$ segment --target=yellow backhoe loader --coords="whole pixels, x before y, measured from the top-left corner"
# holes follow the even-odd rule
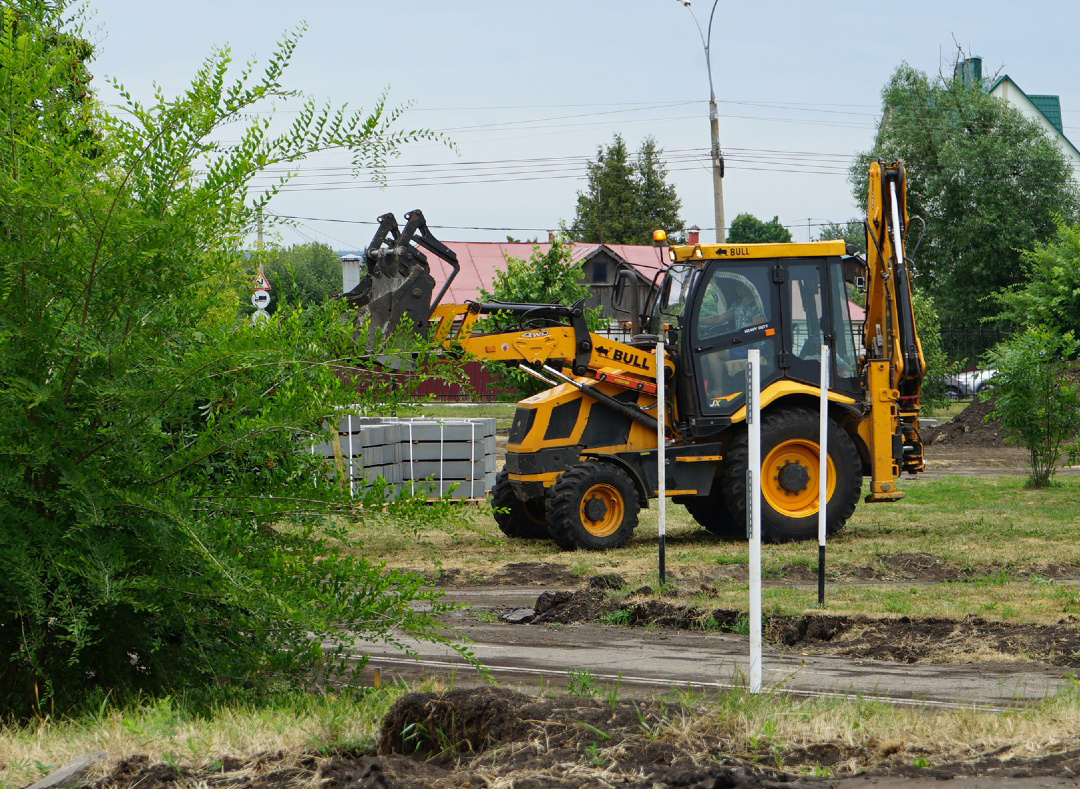
[[[918,421],[924,363],[915,325],[904,244],[907,222],[904,164],[873,163],[870,167],[865,259],[839,241],[767,244],[696,244],[670,247],[640,318],[645,333],[621,343],[587,330],[582,305],[487,303],[439,304],[450,279],[436,297],[424,249],[457,271],[455,254],[430,234],[420,211],[411,212],[403,229],[387,214],[366,253],[367,276],[346,297],[377,326],[393,326],[403,321],[445,345],[478,358],[514,363],[550,384],[547,390],[519,402],[510,433],[506,461],[492,493],[496,521],[508,537],[552,538],[561,548],[603,550],[623,546],[636,528],[639,510],[657,495],[656,336],[663,332],[668,350],[664,460],[667,493],[710,532],[734,538],[745,536],[748,452],[745,399],[747,349],[760,349],[762,362],[762,537],[769,542],[809,539],[817,535],[819,454],[818,421],[821,346],[830,347],[831,367],[827,453],[827,530],[837,532],[852,514],[867,476],[869,502],[895,501],[905,495],[895,487],[900,474],[924,469]],[[865,288],[865,319],[860,338],[849,314],[849,284]],[[517,320],[514,328],[483,332],[482,316],[497,314]]]

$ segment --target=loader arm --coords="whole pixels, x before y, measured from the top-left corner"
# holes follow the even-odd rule
[[[655,418],[639,407],[622,403],[594,386],[597,382],[647,394],[656,394],[654,356],[646,351],[589,332],[582,302],[573,305],[508,303],[499,301],[441,305],[441,301],[460,268],[456,254],[430,232],[421,210],[406,213],[406,225],[401,229],[392,213],[379,216],[379,226],[365,252],[366,274],[352,290],[342,295],[357,312],[356,324],[366,323],[369,333],[383,333],[395,330],[403,323],[419,335],[430,337],[447,351],[521,366],[552,385],[570,384],[587,396],[632,419],[655,429]],[[417,246],[443,260],[452,270],[440,290],[433,298],[434,282],[426,257]],[[483,316],[496,314],[515,317],[521,329],[485,331],[476,322]]]
[[[870,166],[867,215],[867,284],[866,317],[864,326],[865,370],[870,416],[864,435],[871,457],[871,489],[867,501],[891,501],[904,496],[894,487],[901,470],[916,473],[924,468],[922,443],[919,436],[918,418],[925,363],[916,328],[910,281],[910,271],[904,248],[907,227],[906,180],[903,162],[888,165],[877,161]]]
[[[440,305],[432,312],[433,338],[449,350],[459,350],[478,359],[504,362],[525,368],[552,385],[569,384],[593,399],[655,430],[655,417],[641,409],[620,403],[593,386],[589,382],[604,382],[626,390],[656,394],[656,357],[648,351],[588,331],[581,301],[571,306],[493,302],[470,302],[465,304]],[[518,330],[486,332],[476,332],[476,323],[483,315],[516,315],[522,322],[538,324]]]

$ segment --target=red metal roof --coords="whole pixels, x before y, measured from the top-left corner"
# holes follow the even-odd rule
[[[506,270],[505,256],[528,260],[533,254],[534,245],[544,254],[550,249],[551,244],[487,242],[443,242],[457,254],[461,270],[443,300],[444,303],[461,303],[465,301],[478,299],[481,286],[491,290],[495,272]],[[647,279],[651,280],[658,265],[658,252],[653,246],[615,245],[604,245],[615,255],[637,268]],[[601,244],[575,243],[571,245],[571,261],[577,264],[597,250]],[[436,293],[442,285],[450,269],[433,255],[428,255],[429,263],[436,282]]]

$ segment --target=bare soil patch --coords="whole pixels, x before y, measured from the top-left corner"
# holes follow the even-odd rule
[[[1018,624],[988,620],[971,614],[962,620],[905,617],[885,618],[809,614],[796,617],[772,616],[765,619],[764,638],[773,646],[855,658],[870,658],[900,663],[958,663],[985,660],[1034,661],[1071,669],[1080,669],[1080,620],[1071,615],[1052,625]],[[531,624],[567,624],[608,621],[628,625],[680,629],[746,632],[745,612],[728,609],[711,609],[654,599],[634,600],[653,593],[648,587],[633,591],[625,600],[615,600],[593,586],[573,591],[545,592],[539,596],[535,608],[537,615]]]
[[[878,557],[873,564],[853,568],[848,574],[854,579],[887,582],[916,583],[941,583],[966,580],[982,575],[1000,574],[1017,579],[1043,578],[1058,581],[1071,581],[1080,580],[1080,565],[1073,563],[1062,563],[1032,564],[1021,567],[992,564],[979,570],[949,562],[933,554],[917,552],[913,553],[901,553]],[[793,576],[784,576],[789,580],[794,580]]]

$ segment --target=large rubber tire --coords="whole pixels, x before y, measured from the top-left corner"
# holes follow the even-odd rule
[[[593,461],[575,465],[562,474],[552,487],[547,506],[548,528],[552,539],[564,550],[582,549],[596,551],[609,550],[623,546],[631,537],[638,522],[639,501],[635,485],[626,472],[613,464]]]
[[[546,539],[550,537],[547,526],[545,512],[545,503],[543,498],[523,501],[516,496],[509,481],[506,471],[498,473],[492,492],[492,505],[494,509],[494,518],[501,531],[508,537],[528,539]]]
[[[761,489],[762,541],[774,543],[815,539],[818,533],[818,414],[800,407],[769,412],[763,415],[761,428],[762,456]],[[830,418],[828,426],[828,468],[826,530],[830,535],[840,530],[854,511],[862,487],[862,463],[851,437]],[[748,436],[744,428],[729,446],[722,473],[722,491],[735,521],[746,521]]]
[[[680,498],[689,513],[699,525],[711,533],[724,539],[741,539],[746,537],[746,521],[737,521],[728,508],[722,489],[722,480],[717,477],[708,495]]]

